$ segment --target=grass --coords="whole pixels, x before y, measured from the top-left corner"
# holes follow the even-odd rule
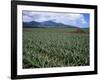
[[[23,68],[43,68],[54,67],[58,67],[75,66],[84,66],[89,65],[89,35],[88,30],[85,30],[84,28],[85,33],[76,33],[77,31],[77,29],[75,28],[24,28],[23,31]],[[72,32],[76,31],[75,33]]]

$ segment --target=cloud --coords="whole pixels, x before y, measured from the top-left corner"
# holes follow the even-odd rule
[[[87,20],[86,22],[85,17],[83,14],[77,13],[64,13],[50,12],[37,12],[27,11],[23,11],[23,21],[26,22],[34,21],[41,22],[50,20],[58,23],[63,23],[64,24],[77,26],[81,27],[86,24],[87,24]]]

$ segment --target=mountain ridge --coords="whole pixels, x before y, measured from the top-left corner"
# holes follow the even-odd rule
[[[41,28],[41,27],[45,28],[49,28],[58,27],[71,28],[78,28],[78,27],[70,25],[62,24],[64,23],[59,23],[52,21],[46,21],[42,22],[32,21],[30,22],[23,22],[23,27],[26,28]]]

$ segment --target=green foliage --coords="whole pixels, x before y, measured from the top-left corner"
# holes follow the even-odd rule
[[[87,33],[82,34],[80,33],[71,33],[69,32],[74,31],[77,29],[69,28],[61,28],[63,29],[57,28],[36,28],[30,29],[27,28],[23,29],[23,68],[38,68],[53,67],[57,67],[74,66],[84,66],[89,65],[89,34]]]

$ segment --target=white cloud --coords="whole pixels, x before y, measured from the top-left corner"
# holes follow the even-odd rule
[[[28,16],[24,15],[23,18],[24,23],[25,22],[29,22],[32,21],[32,18]]]
[[[59,22],[64,24],[68,24],[71,25],[69,24],[73,25],[82,24],[86,24],[87,23],[85,19],[83,14],[75,13],[61,13],[47,12],[37,12],[27,11],[23,11],[23,21],[25,22],[29,22],[34,20],[35,21],[41,22],[51,20],[55,22]]]

